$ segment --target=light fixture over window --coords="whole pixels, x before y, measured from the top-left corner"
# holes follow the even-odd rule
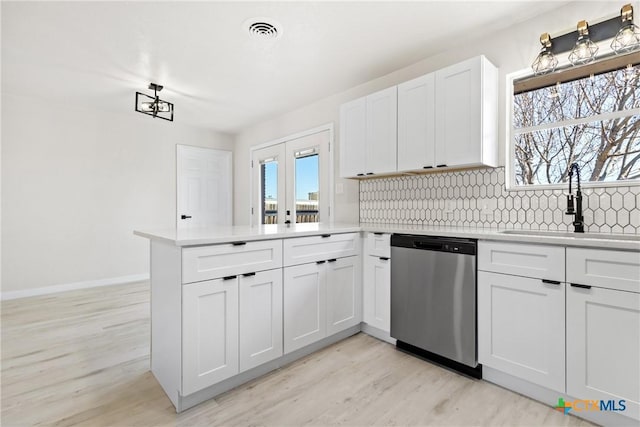
[[[618,54],[622,54],[631,52],[640,48],[640,28],[633,23],[633,7],[629,4],[622,7],[621,11],[621,15],[622,26],[611,43],[612,50]]]
[[[154,91],[154,95],[153,97],[140,92],[136,92],[136,97],[135,110],[138,112],[149,115],[155,118],[160,118],[169,121],[173,121],[174,104],[160,99],[157,93],[163,89],[163,86],[155,83],[150,83],[148,88]]]
[[[620,15],[591,25],[584,20],[579,21],[576,31],[554,36],[552,42],[548,33],[543,33],[540,39],[542,49],[532,64],[534,75],[549,74],[556,70],[557,66],[556,56],[562,53],[569,52],[568,58],[571,65],[578,66],[595,62],[599,49],[597,43],[607,40],[611,40],[612,55],[623,55],[640,50],[640,28],[633,23],[633,8],[630,3],[621,8]]]
[[[552,51],[552,42],[549,33],[543,33],[540,37],[540,43],[543,45],[540,52],[532,65],[533,72],[537,75],[546,74],[554,71],[558,64],[558,61]]]
[[[599,48],[591,39],[589,35],[589,27],[587,21],[583,20],[578,22],[577,27],[578,35],[579,35],[575,45],[568,58],[572,65],[581,65],[590,63],[594,61]]]

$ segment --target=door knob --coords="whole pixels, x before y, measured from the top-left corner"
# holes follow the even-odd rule
[[[181,215],[181,218],[182,220],[192,218],[192,216],[184,215],[185,214]]]

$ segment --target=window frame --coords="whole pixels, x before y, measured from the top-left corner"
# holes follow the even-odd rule
[[[524,191],[537,191],[567,189],[568,184],[545,184],[517,185],[515,181],[515,146],[517,130],[513,128],[514,108],[514,81],[533,76],[530,67],[513,72],[506,75],[506,84],[505,88],[506,100],[506,108],[505,115],[506,119],[505,128],[505,188],[507,192]],[[634,187],[640,186],[640,178],[631,180],[613,181],[587,181],[581,182],[581,187],[586,188]],[[559,63],[558,68],[562,68],[570,65],[566,55]]]
[[[249,179],[249,196],[248,223],[252,226],[264,226],[255,221],[254,213],[261,208],[254,206],[254,183],[252,162],[254,158],[254,151],[284,143],[297,139],[323,132],[328,132],[329,141],[328,152],[328,202],[327,211],[328,221],[321,221],[320,223],[334,224],[334,202],[335,196],[334,191],[335,187],[334,166],[334,123],[332,122],[326,124],[260,144],[249,147],[249,159],[248,163],[249,167],[248,175]],[[318,223],[300,223],[303,224],[320,224]]]

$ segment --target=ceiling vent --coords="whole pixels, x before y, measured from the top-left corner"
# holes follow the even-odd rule
[[[281,36],[282,32],[281,26],[278,23],[271,19],[265,18],[253,18],[245,21],[245,26],[247,30],[251,36],[257,39],[265,40],[270,39],[275,39]]]

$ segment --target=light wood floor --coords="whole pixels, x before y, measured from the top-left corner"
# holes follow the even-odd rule
[[[103,426],[164,425],[247,425],[287,426],[292,425],[464,425],[537,426],[548,425],[569,426],[589,424],[572,416],[566,416],[542,404],[482,381],[471,380],[398,351],[394,347],[363,334],[359,334],[178,415],[149,371],[149,290],[147,283],[115,286],[2,302],[2,406],[2,426],[38,425],[42,424]]]

